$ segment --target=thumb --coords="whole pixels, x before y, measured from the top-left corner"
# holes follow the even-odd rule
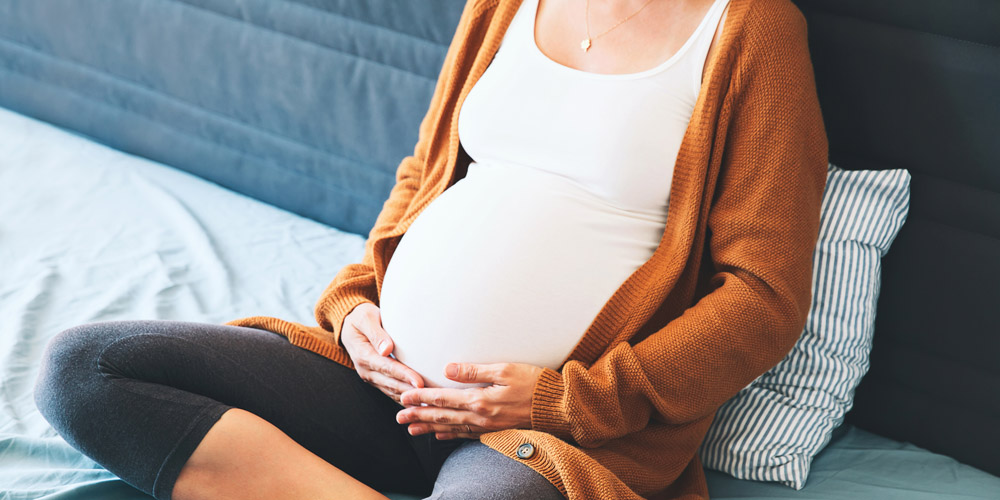
[[[381,356],[387,356],[394,348],[393,343],[387,332],[382,328],[379,311],[376,308],[366,314],[363,332],[377,353]]]
[[[496,382],[506,363],[486,364],[456,363],[449,363],[445,369],[445,375],[449,378],[458,382],[477,383],[492,383]]]
[[[386,356],[393,351],[394,347],[393,342],[385,330],[380,327],[375,327],[376,332],[371,340],[371,342],[378,354],[382,356]]]

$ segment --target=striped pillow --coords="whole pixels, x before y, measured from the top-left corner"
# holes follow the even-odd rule
[[[910,175],[905,169],[845,171],[830,163],[821,209],[821,225],[814,257],[812,304],[802,336],[784,359],[721,406],[699,450],[703,465],[741,479],[779,482],[798,490],[804,487],[812,459],[825,446],[853,403],[854,390],[867,371],[880,285],[881,257],[885,255],[905,220],[908,212]]]

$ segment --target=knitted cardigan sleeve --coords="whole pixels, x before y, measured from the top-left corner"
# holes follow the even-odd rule
[[[474,8],[477,2],[470,0],[465,5],[452,40],[446,53],[428,110],[419,127],[418,138],[413,154],[404,158],[396,170],[396,182],[384,204],[366,240],[365,251],[361,262],[349,264],[342,268],[320,296],[315,307],[315,317],[320,327],[333,333],[333,340],[342,346],[340,339],[344,318],[357,306],[365,302],[378,303],[378,297],[374,265],[374,242],[392,231],[405,215],[412,199],[420,187],[427,164],[428,151],[440,111],[441,104],[456,67],[454,63],[462,43],[466,37],[465,32],[473,17],[478,11]]]
[[[575,359],[564,364],[561,372],[545,368],[536,381],[532,403],[532,427],[588,448],[645,428],[653,420],[670,425],[684,425],[713,414],[720,405],[780,361],[789,352],[801,334],[811,302],[812,257],[818,235],[821,201],[826,179],[828,146],[808,51],[805,20],[798,10],[790,13],[747,15],[744,35],[759,34],[741,45],[726,103],[732,106],[720,172],[708,218],[707,243],[714,272],[707,293],[678,317],[633,346],[624,341],[616,345],[588,367]]]

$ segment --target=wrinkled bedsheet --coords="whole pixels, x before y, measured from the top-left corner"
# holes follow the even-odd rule
[[[72,133],[0,108],[0,500],[29,499],[149,499],[65,443],[33,407],[32,388],[45,342],[61,330],[84,322],[121,319],[171,319],[220,323],[243,316],[263,314],[314,324],[312,309],[319,294],[341,267],[362,257],[364,237],[340,231],[224,189],[186,173],[105,147]],[[805,489],[799,491],[777,484],[742,481],[708,470],[712,499],[916,499],[1000,499],[1000,479],[940,455],[845,425],[815,461]]]
[[[68,446],[36,411],[31,391],[45,342],[63,329],[85,322],[124,319],[172,319],[221,323],[247,315],[264,314],[315,324],[313,307],[321,292],[341,267],[362,257],[364,237],[343,232],[221,188],[192,175],[112,149],[47,124],[0,108],[0,437],[0,499],[45,498],[144,498]],[[74,484],[82,485],[63,495],[53,495]]]

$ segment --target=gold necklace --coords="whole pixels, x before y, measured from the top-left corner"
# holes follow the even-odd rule
[[[585,52],[589,50],[592,41],[612,30],[632,17],[652,2],[652,0],[648,0],[642,7],[607,30],[596,36],[592,37],[590,36],[589,27],[589,0],[587,0],[586,5],[585,17],[587,33],[587,38],[582,41],[580,45],[582,50]]]

